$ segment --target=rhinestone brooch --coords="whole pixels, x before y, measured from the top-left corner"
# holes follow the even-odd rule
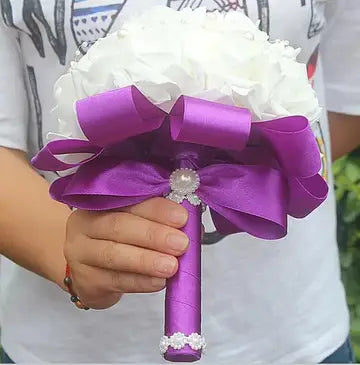
[[[192,349],[196,351],[200,350],[204,351],[206,348],[206,343],[205,338],[197,333],[193,333],[188,336],[182,333],[178,332],[170,336],[163,336],[160,341],[159,349],[161,354],[163,355],[167,352],[170,347],[176,350],[179,350],[183,348],[188,344]]]
[[[188,168],[183,168],[175,170],[171,175],[170,178],[170,184],[171,192],[166,197],[171,200],[180,204],[186,199],[191,205],[198,206],[202,204],[201,200],[195,193],[200,185],[200,178],[196,171]]]

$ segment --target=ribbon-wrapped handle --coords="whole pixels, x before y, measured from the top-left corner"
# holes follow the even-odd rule
[[[189,216],[187,223],[182,230],[189,238],[190,243],[188,249],[184,255],[179,258],[179,267],[175,276],[168,280],[167,285],[165,304],[165,340],[169,341],[164,350],[167,350],[164,355],[166,360],[176,362],[191,362],[200,360],[201,356],[201,351],[205,344],[201,337],[201,206],[193,206],[187,200],[181,204],[187,209]]]

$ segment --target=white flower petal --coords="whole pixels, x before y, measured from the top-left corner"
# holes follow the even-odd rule
[[[320,109],[316,96],[308,81],[306,66],[295,61],[301,49],[294,49],[285,41],[269,42],[267,34],[259,30],[257,25],[241,12],[216,13],[207,13],[204,7],[193,10],[189,8],[179,11],[163,6],[156,6],[125,22],[122,29],[96,42],[80,60],[72,63],[69,73],[60,78],[55,86],[56,106],[52,114],[59,122],[59,130],[62,135],[74,138],[85,138],[78,124],[75,111],[76,101],[85,97],[116,88],[135,85],[155,104],[168,112],[181,94],[248,108],[256,120],[264,120],[287,115],[300,114],[310,118],[318,117]]]

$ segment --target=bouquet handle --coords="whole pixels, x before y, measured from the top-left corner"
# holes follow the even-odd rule
[[[201,214],[202,206],[194,206],[185,200],[182,204],[188,211],[189,217],[188,222],[182,230],[189,238],[190,243],[188,249],[184,255],[179,258],[179,269],[175,276],[168,280],[167,285],[165,304],[165,335],[163,339],[167,350],[164,354],[166,360],[174,362],[192,362],[201,359],[201,353],[205,346],[205,342],[201,335]]]

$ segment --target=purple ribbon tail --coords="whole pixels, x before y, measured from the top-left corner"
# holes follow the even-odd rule
[[[72,139],[64,139],[62,140],[56,140],[48,143],[31,161],[33,166],[39,170],[48,171],[64,171],[85,164],[98,157],[102,153],[102,148],[91,144],[89,141]],[[70,153],[74,156],[79,156],[71,163],[63,161],[59,158],[61,155],[65,155]]]
[[[328,194],[329,189],[327,184],[325,180],[318,174],[308,178],[290,178],[288,183],[289,185],[288,214],[296,218],[303,218],[305,217],[321,205],[325,200]]]
[[[190,242],[189,247],[185,254],[179,260],[179,267],[178,271],[174,277],[168,280],[166,293],[165,306],[165,335],[170,336],[175,333],[180,332],[188,336],[194,333],[201,334],[201,208],[193,206],[186,201],[182,205],[188,210],[189,218],[187,223],[183,231],[189,238]],[[165,360],[176,362],[193,362],[201,359],[201,351],[195,351],[188,345],[178,351],[170,347],[165,355]]]

